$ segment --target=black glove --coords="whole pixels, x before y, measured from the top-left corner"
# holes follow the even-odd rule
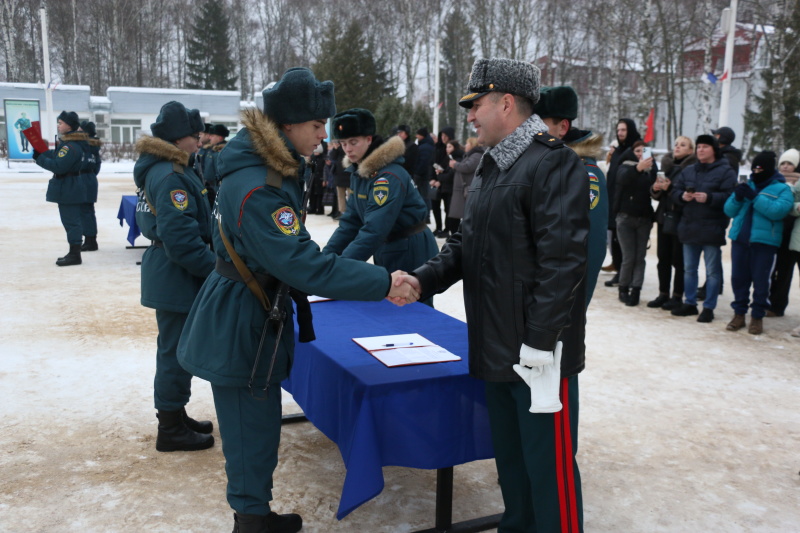
[[[740,183],[735,187],[734,192],[737,201],[742,202],[745,198],[750,199],[754,198],[756,195],[755,191],[746,183]]]
[[[38,160],[36,159],[42,154],[34,149],[33,150],[33,154],[32,156],[34,160]]]

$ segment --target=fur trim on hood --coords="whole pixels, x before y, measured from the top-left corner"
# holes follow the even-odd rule
[[[281,135],[277,123],[256,108],[250,108],[241,112],[241,121],[249,132],[254,153],[264,160],[265,164],[271,167],[284,177],[292,177],[297,178],[297,174],[300,164],[298,160],[294,158]]]
[[[189,158],[189,154],[179,148],[174,144],[159,138],[147,135],[142,135],[136,143],[135,148],[135,152],[142,154],[149,154],[163,160],[179,164],[184,167],[188,166]]]
[[[221,151],[226,146],[227,142],[223,142],[225,141],[222,142],[212,146],[211,149],[212,151],[217,152]]]
[[[103,143],[100,139],[90,137],[87,141],[90,146],[102,147]]]
[[[60,140],[64,142],[73,141],[88,141],[89,139],[88,135],[84,132],[70,132],[72,133],[67,133],[59,136]]]
[[[398,136],[394,136],[373,150],[358,166],[356,173],[359,177],[367,179],[372,177],[377,172],[405,154],[405,143]],[[350,161],[345,157],[343,164],[345,168],[350,167]]]
[[[570,148],[581,158],[592,158],[596,160],[599,159],[602,154],[603,140],[603,135],[591,132],[586,132],[587,134],[572,142],[567,145]]]

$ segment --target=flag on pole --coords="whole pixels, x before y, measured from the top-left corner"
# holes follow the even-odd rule
[[[654,141],[655,134],[654,127],[654,108],[651,108],[648,117],[646,121],[646,132],[644,138],[644,143],[650,143]]]
[[[727,69],[717,81],[723,81],[727,79],[728,75],[728,72]]]
[[[701,80],[705,83],[709,83],[713,85],[717,83],[717,77],[711,72],[706,72],[708,73],[704,73],[701,77]]]

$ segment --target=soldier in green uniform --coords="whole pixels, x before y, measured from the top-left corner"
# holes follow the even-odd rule
[[[211,239],[211,216],[204,185],[189,165],[189,156],[198,149],[198,133],[203,128],[198,116],[192,116],[181,103],[173,101],[164,105],[151,129],[153,136],[144,135],[136,142],[136,150],[140,155],[134,167],[134,179],[139,191],[136,219],[143,235],[153,241],[142,257],[141,276],[141,305],[155,309],[158,328],[157,359],[154,387],[154,402],[159,422],[156,449],[160,451],[199,450],[211,447],[214,442],[211,422],[199,422],[187,416],[185,406],[190,399],[192,375],[180,367],[176,355],[179,338],[194,300],[208,274],[213,270],[214,256],[209,247]]]
[[[20,113],[20,118],[15,122],[14,126],[18,131],[20,139],[20,151],[25,152],[29,152],[29,143],[28,139],[24,135],[23,131],[31,127],[31,122],[24,111]]]
[[[390,271],[400,270],[411,271],[439,253],[435,238],[425,222],[427,211],[426,206],[411,177],[402,165],[406,147],[399,137],[391,137],[385,144],[376,133],[376,122],[372,113],[365,109],[354,108],[337,114],[332,121],[333,136],[340,140],[346,154],[345,164],[350,163],[348,170],[351,176],[350,186],[353,192],[347,200],[347,209],[340,219],[338,227],[323,251],[362,261],[374,256],[374,263],[385,267]]]
[[[219,188],[219,183],[220,179],[216,167],[216,160],[219,153],[226,145],[229,132],[228,128],[221,124],[211,125],[208,135],[209,144],[204,157],[203,168],[203,178],[207,189],[209,189],[209,194],[213,206],[213,201]]]
[[[96,125],[90,121],[82,121],[80,129],[88,135],[87,141],[89,148],[87,155],[88,166],[86,175],[87,201],[81,205],[81,218],[84,241],[81,247],[82,252],[98,250],[97,237],[97,225],[94,205],[97,201],[98,193],[98,175],[101,167],[100,150],[102,143],[96,136]]]
[[[57,118],[57,128],[59,140],[54,150],[41,153],[34,150],[33,157],[39,166],[54,173],[48,184],[46,200],[58,204],[61,221],[65,229],[70,251],[55,262],[59,266],[78,265],[82,263],[81,252],[82,238],[81,205],[87,202],[86,174],[89,168],[89,164],[85,157],[88,153],[87,134],[78,131],[80,124],[78,116],[75,112],[62,111]]]
[[[227,500],[234,511],[234,532],[297,532],[302,526],[302,519],[296,514],[279,515],[271,511],[273,473],[276,467],[281,425],[281,381],[288,376],[294,355],[293,308],[285,294],[287,287],[337,299],[379,300],[396,291],[413,291],[406,285],[392,289],[392,281],[399,278],[399,273],[390,274],[385,268],[321,252],[300,220],[304,189],[309,173],[305,160],[326,137],[326,119],[335,114],[333,82],[319,82],[307,68],[292,68],[272,87],[263,91],[264,110],[246,109],[241,119],[244,126],[217,157],[217,168],[222,179],[216,205],[214,231],[216,266],[197,297],[183,332],[178,352],[181,364],[193,374],[211,382],[228,476]],[[268,320],[273,306],[279,318]],[[251,273],[256,283],[245,284]]]

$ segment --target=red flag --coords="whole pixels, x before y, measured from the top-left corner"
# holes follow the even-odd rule
[[[644,143],[649,143],[653,142],[655,136],[654,125],[654,108],[651,108],[648,117],[646,121],[646,131],[644,139]]]

